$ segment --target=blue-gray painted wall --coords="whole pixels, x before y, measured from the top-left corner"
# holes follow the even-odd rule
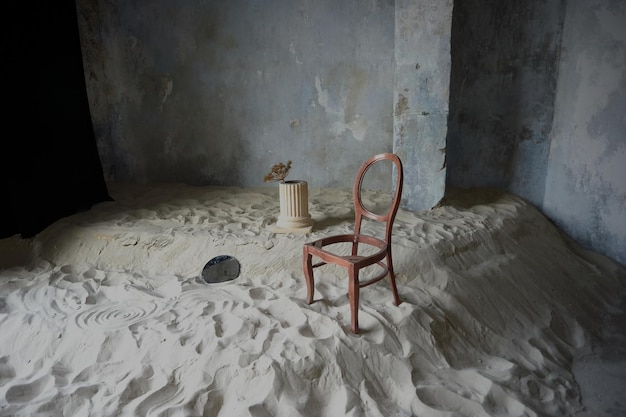
[[[626,264],[626,2],[613,0],[577,0],[504,2],[497,0],[467,0],[455,2],[452,29],[452,65],[449,124],[447,141],[448,157],[448,185],[464,187],[493,187],[511,191],[537,206],[563,230],[586,247]]]
[[[311,0],[215,0],[91,1],[77,0],[88,88],[98,145],[107,180],[148,182],[159,181],[179,181],[196,184],[263,186],[263,178],[273,164],[292,160],[293,166],[288,179],[306,179],[312,187],[350,187],[361,163],[375,153],[392,151],[393,108],[394,2],[386,0],[359,1]]]
[[[586,247],[605,254],[626,265],[626,1],[568,0],[564,23],[556,94],[544,199],[541,208],[560,227]]]
[[[374,153],[393,150],[404,155],[408,196],[428,209],[442,192],[442,173],[450,186],[493,187],[509,190],[532,202],[579,242],[626,264],[625,118],[624,0],[572,0],[508,2],[485,0],[450,1],[336,0],[131,1],[77,0],[88,93],[100,156],[107,181],[179,181],[195,184],[258,186],[272,164],[293,159],[292,178],[305,178],[315,187],[350,186],[360,163]]]

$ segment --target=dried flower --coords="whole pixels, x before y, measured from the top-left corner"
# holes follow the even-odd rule
[[[288,160],[287,164],[279,163],[271,166],[271,171],[264,178],[264,182],[280,181],[284,181],[287,176],[292,164],[292,160]]]

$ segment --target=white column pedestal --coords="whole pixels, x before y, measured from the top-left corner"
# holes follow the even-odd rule
[[[276,233],[281,233],[300,232],[307,233],[312,230],[313,221],[308,210],[308,182],[300,180],[284,181],[279,183],[280,213],[276,224],[272,231]]]

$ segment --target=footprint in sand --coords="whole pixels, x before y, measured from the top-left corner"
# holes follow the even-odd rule
[[[307,320],[307,318],[297,304],[289,300],[284,299],[268,306],[265,313],[272,318],[280,322],[281,328],[295,327],[302,326]]]
[[[216,314],[213,316],[214,324],[214,329],[216,337],[223,339],[229,339],[243,334],[246,326],[243,320],[239,317],[237,315],[226,312],[224,313]]]
[[[251,299],[255,301],[265,301],[274,300],[278,298],[278,296],[277,295],[270,292],[263,288],[253,288],[248,291],[248,292]]]
[[[142,373],[133,378],[130,379],[122,392],[121,392],[119,400],[120,404],[126,404],[140,397],[150,391],[152,384],[152,380],[154,376],[154,369],[149,365],[142,369]]]
[[[459,415],[484,415],[484,409],[479,401],[467,398],[443,386],[424,386],[416,388],[416,395],[422,403],[429,407],[440,411],[451,412],[459,412]]]
[[[181,384],[172,381],[163,387],[147,396],[137,407],[135,411],[135,415],[140,416],[149,416],[158,415],[170,409],[176,408],[182,405],[185,399],[185,395]]]
[[[528,376],[520,379],[521,392],[526,395],[532,398],[538,399],[541,403],[548,403],[554,401],[556,396],[554,390],[545,384],[534,375],[532,374]]]
[[[54,384],[54,378],[49,375],[45,375],[40,378],[30,383],[13,386],[7,390],[5,397],[8,403],[27,403],[32,401],[36,398],[43,392],[51,388]]]
[[[5,356],[0,359],[0,386],[3,386],[6,381],[9,381],[16,377],[15,371],[12,366],[8,364],[9,356]]]
[[[526,407],[516,399],[510,396],[497,382],[511,379],[514,365],[504,359],[493,357],[494,358],[483,359],[484,367],[477,369],[455,369],[451,368],[437,370],[435,374],[420,378],[421,381],[427,380],[427,383],[417,381],[416,395],[425,405],[443,411],[462,411],[462,415],[496,415],[519,416],[526,415],[527,411]]]
[[[553,333],[566,343],[574,348],[579,348],[585,345],[586,341],[584,331],[574,317],[567,317],[562,315],[555,311],[551,311],[551,315],[550,328]]]
[[[482,366],[477,371],[482,375],[491,380],[503,381],[511,378],[515,370],[515,364],[503,358],[493,356],[488,357],[483,357],[480,359]]]
[[[338,332],[341,327],[337,321],[333,320],[326,316],[317,313],[307,312],[307,322],[298,328],[298,332],[302,336],[313,339],[326,339],[332,336],[336,332]]]
[[[68,368],[60,364],[57,364],[51,367],[51,374],[54,378],[54,386],[59,387],[67,386],[69,383],[68,375],[70,375],[72,371]]]

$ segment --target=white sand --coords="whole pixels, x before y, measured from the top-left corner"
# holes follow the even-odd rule
[[[0,239],[0,415],[5,416],[424,416],[626,416],[626,269],[603,256],[579,249],[533,208],[514,196],[495,192],[455,192],[442,207],[421,214],[400,210],[394,229],[394,258],[402,304],[394,307],[387,281],[361,290],[360,335],[351,334],[346,275],[332,268],[316,270],[316,302],[308,306],[302,271],[302,243],[323,236],[352,230],[352,200],[348,190],[310,190],[310,212],[317,224],[310,235],[270,233],[279,211],[277,187],[250,189],[164,185],[152,188],[111,184],[110,191],[116,201],[99,204],[89,211],[62,219],[32,239]],[[241,276],[233,282],[208,285],[199,276],[207,260],[222,254],[235,256],[241,263]],[[373,193],[371,199],[382,199],[385,195]]]

